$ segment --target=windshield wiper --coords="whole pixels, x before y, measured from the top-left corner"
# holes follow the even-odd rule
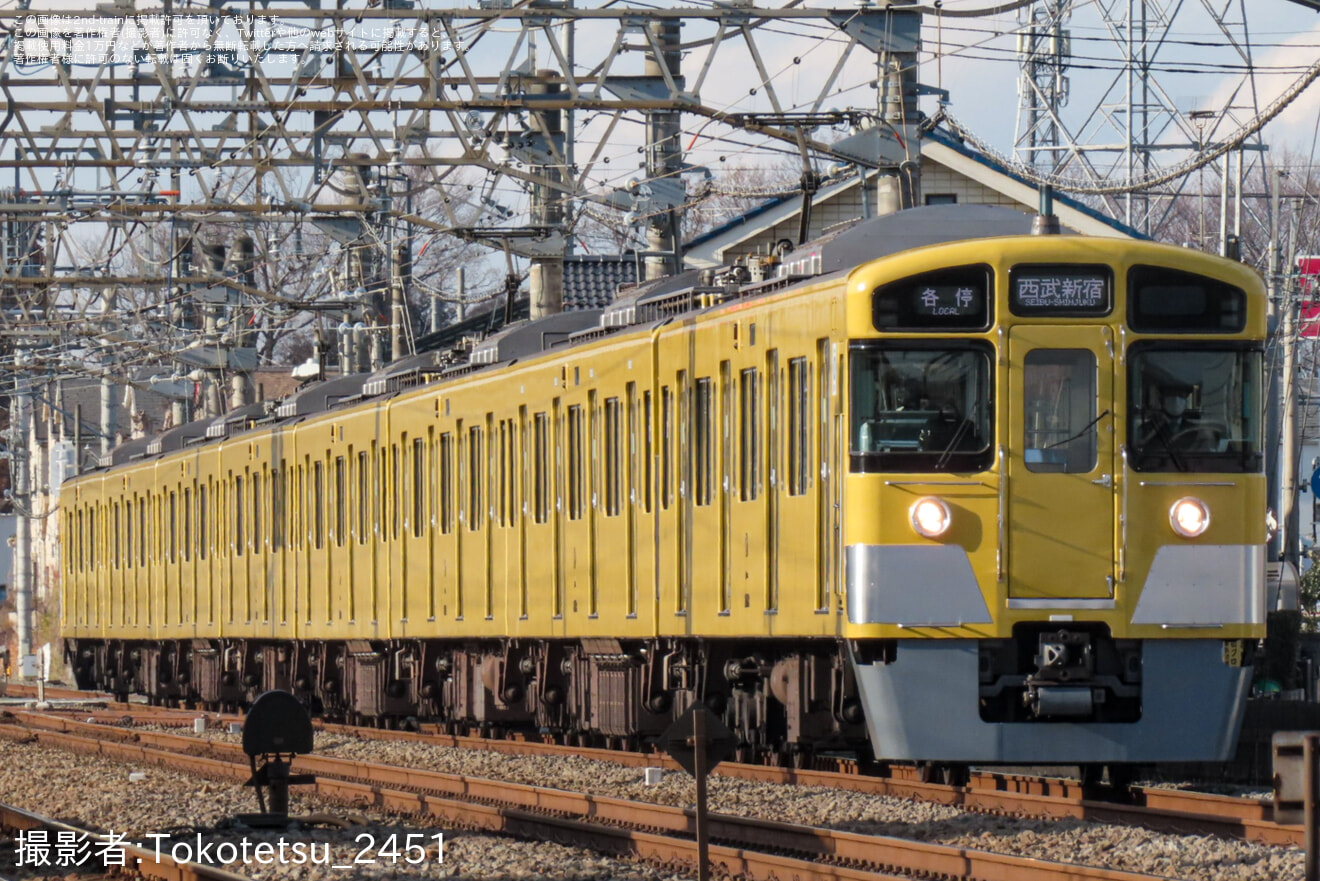
[[[966,433],[968,428],[972,425],[971,419],[965,418],[962,421],[937,461],[934,466],[935,470],[940,470],[944,468],[954,449]]]
[[[1189,471],[1181,455],[1173,448],[1166,424],[1162,421],[1155,421],[1154,426],[1154,437],[1158,438],[1161,444],[1167,452],[1171,461],[1180,472]],[[1142,452],[1145,452],[1145,439],[1143,439]]]
[[[1046,445],[1043,449],[1050,449],[1064,445],[1081,438],[1102,419],[1110,413],[1107,408],[1071,437]]]

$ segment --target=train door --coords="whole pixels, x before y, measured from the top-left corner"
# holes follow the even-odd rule
[[[1113,596],[1114,556],[1114,472],[1116,451],[1111,404],[1114,386],[1112,343],[1107,326],[1027,326],[1013,327],[1009,342],[1009,432],[1007,440],[1007,567],[1009,600],[1105,599]]]
[[[431,465],[433,458],[430,451],[434,435],[433,430],[425,437],[407,437],[406,474],[406,510],[404,520],[403,553],[397,555],[396,568],[400,589],[396,594],[397,609],[389,632],[410,635],[425,631],[427,618],[432,617],[434,579],[429,550],[431,538],[431,512],[428,504],[432,482]]]

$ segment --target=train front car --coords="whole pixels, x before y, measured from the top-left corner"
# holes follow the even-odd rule
[[[847,634],[877,758],[948,762],[1109,764],[1227,759],[1234,748],[1250,678],[1249,648],[1264,632],[1265,479],[1262,470],[1261,382],[1266,300],[1260,279],[1241,264],[1166,246],[1125,241],[1048,236],[992,239],[921,249],[861,266],[851,274],[848,287],[850,462],[844,497]]]

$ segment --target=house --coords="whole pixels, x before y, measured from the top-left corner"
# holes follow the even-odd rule
[[[923,204],[972,204],[1011,207],[1033,215],[1039,207],[1039,189],[994,160],[970,148],[946,132],[934,130],[925,134],[921,147],[921,191]],[[686,243],[683,259],[692,268],[707,268],[731,264],[744,255],[772,253],[796,245],[803,199],[798,194],[770,200]],[[871,215],[894,179],[878,177],[873,173],[867,177],[865,191],[856,173],[827,183],[814,195],[808,238],[814,238],[835,225]],[[1065,231],[1088,235],[1111,237],[1143,237],[1135,230],[1074,199],[1060,194],[1054,196],[1054,211]]]

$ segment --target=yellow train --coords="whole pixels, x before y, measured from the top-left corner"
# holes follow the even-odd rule
[[[1261,377],[1266,302],[1260,279],[1246,266],[1187,250],[1128,240],[1026,235],[1030,219],[1002,208],[930,207],[856,225],[787,255],[771,272],[755,266],[653,282],[603,312],[578,312],[514,326],[472,346],[310,386],[271,410],[258,406],[126,445],[62,488],[63,636],[79,685],[160,700],[238,706],[268,688],[287,688],[325,714],[389,725],[411,716],[620,744],[643,742],[696,700],[706,702],[756,752],[798,759],[820,749],[872,747],[876,758],[933,762],[1107,763],[1224,759],[1232,750],[1250,677],[1249,647],[1264,634],[1265,479],[1262,472]]]

